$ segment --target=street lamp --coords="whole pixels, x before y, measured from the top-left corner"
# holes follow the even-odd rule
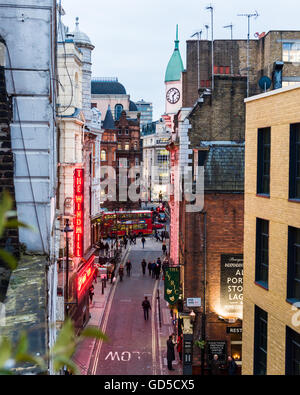
[[[73,232],[73,229],[70,228],[69,223],[69,219],[66,219],[66,225],[63,231],[65,234],[66,232],[66,303],[68,303],[69,299],[69,237],[69,233]],[[66,315],[68,315],[68,305],[66,305]]]

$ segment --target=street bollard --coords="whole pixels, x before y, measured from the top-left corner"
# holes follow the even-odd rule
[[[104,293],[104,280],[102,280],[102,296]]]

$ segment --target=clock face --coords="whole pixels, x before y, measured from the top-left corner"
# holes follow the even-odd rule
[[[176,88],[172,88],[167,92],[166,97],[168,102],[172,104],[176,104],[180,99],[180,93],[178,89]]]

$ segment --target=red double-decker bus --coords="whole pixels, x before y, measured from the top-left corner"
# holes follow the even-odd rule
[[[152,221],[153,213],[150,211],[132,211],[128,212],[124,211],[120,211],[116,212],[106,212],[102,214],[101,219],[101,238],[113,237],[117,236],[120,237],[131,234],[134,234],[138,236],[151,235],[153,231],[153,225]]]

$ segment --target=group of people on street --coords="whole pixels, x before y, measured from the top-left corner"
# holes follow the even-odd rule
[[[217,354],[215,354],[210,364],[210,371],[211,375],[218,376],[216,375],[221,375],[221,364],[219,360],[219,358]],[[227,368],[227,374],[230,375],[237,375],[237,371],[238,367],[233,357],[232,356],[228,356],[226,370]]]
[[[141,262],[142,270],[144,276],[146,273],[146,268],[148,268],[149,276],[156,279],[157,280],[159,280],[160,276],[163,266],[160,258],[158,258],[156,262],[148,262],[148,265],[145,259]]]
[[[172,362],[176,360],[175,355],[175,346],[176,346],[179,357],[181,363],[182,361],[183,341],[183,336],[182,334],[178,336],[177,340],[176,342],[175,334],[172,334],[167,341],[167,356],[168,370],[173,371],[175,370],[172,365]]]

